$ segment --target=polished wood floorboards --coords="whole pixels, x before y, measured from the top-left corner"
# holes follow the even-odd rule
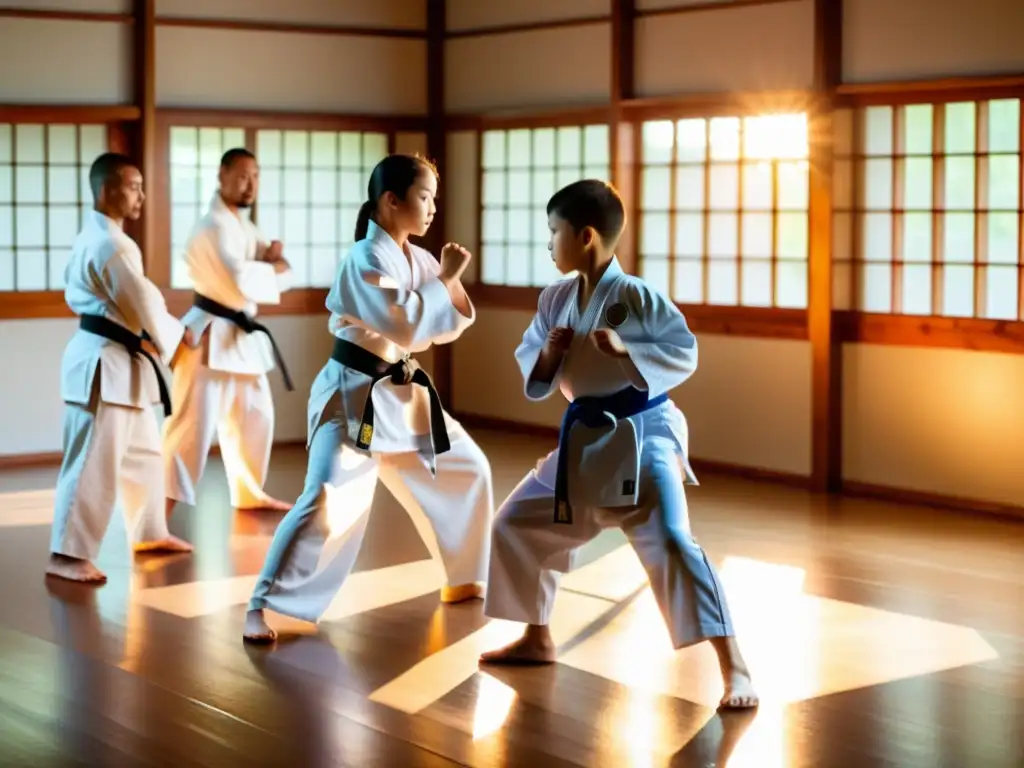
[[[1021,768],[1024,759],[1024,524],[918,508],[815,496],[798,490],[707,475],[689,495],[693,531],[721,572],[743,646],[764,702],[756,714],[718,715],[713,706],[721,691],[712,652],[704,646],[674,654],[635,557],[616,531],[588,545],[585,565],[564,579],[553,621],[561,661],[550,668],[477,669],[477,653],[517,634],[518,627],[485,619],[480,602],[446,607],[438,603],[439,572],[409,517],[380,488],[357,570],[318,627],[270,616],[284,635],[274,648],[246,648],[239,639],[245,604],[279,515],[238,514],[229,509],[221,465],[212,459],[197,509],[179,509],[171,528],[197,544],[194,556],[128,556],[121,522],[113,524],[99,561],[110,581],[99,589],[44,579],[55,470],[22,470],[0,473],[0,766],[382,766],[548,766],[788,768],[794,766]],[[492,460],[499,502],[547,446],[543,440],[482,432],[476,435]],[[269,490],[286,499],[299,493],[306,463],[302,449],[276,450]]]

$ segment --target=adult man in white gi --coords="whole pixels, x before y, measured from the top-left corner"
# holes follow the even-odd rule
[[[279,304],[282,293],[290,288],[291,272],[279,241],[268,242],[242,211],[251,207],[257,197],[259,169],[254,155],[238,147],[225,153],[221,160],[218,189],[205,216],[198,223],[187,246],[185,256],[195,293],[194,304],[182,320],[198,342],[197,348],[186,350],[175,371],[172,398],[174,411],[163,427],[167,493],[166,512],[168,519],[179,501],[195,507],[196,493],[216,431],[228,478],[231,505],[239,509],[290,510],[291,504],[271,498],[264,490],[274,432],[274,406],[267,374],[277,362],[289,390],[292,384],[268,329],[252,320],[259,304]]]
[[[119,496],[136,551],[191,551],[191,546],[169,534],[162,504],[164,495],[159,428],[152,404],[162,401],[166,412],[171,404],[154,355],[173,366],[176,355],[191,341],[189,332],[167,310],[161,291],[144,276],[142,255],[136,243],[123,232],[124,221],[139,219],[144,199],[142,175],[127,157],[109,152],[96,159],[89,172],[95,210],[88,213],[72,247],[72,256],[65,270],[65,301],[80,319],[80,327],[70,339],[62,359],[61,388],[64,402],[63,459],[57,485],[48,574],[71,580],[101,584],[107,577],[93,564]]]

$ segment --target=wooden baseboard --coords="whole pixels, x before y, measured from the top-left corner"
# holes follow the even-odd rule
[[[696,457],[691,457],[690,462],[693,469],[698,475],[703,474],[724,475],[762,482],[776,483],[802,489],[811,489],[811,480],[810,476],[758,467],[748,466]]]
[[[987,501],[967,499],[909,490],[888,486],[874,485],[844,480],[840,494],[849,496],[871,498],[892,503],[931,507],[939,509],[998,515],[1020,519],[1024,517],[1024,508]],[[764,482],[776,483],[809,490],[811,483],[809,476],[712,460],[690,457],[695,472],[735,477]],[[559,429],[546,425],[532,424],[473,414],[459,413],[454,415],[467,428],[482,429],[557,439]]]
[[[936,508],[954,511],[976,513],[1012,518],[1019,520],[1024,519],[1024,506],[1006,504],[893,487],[852,481],[843,481],[842,493],[848,496],[875,499],[895,503]]]
[[[60,465],[63,454],[59,451],[17,454],[8,454],[0,455],[0,470],[52,467]],[[275,441],[274,449],[296,447],[305,447],[305,439],[290,439],[288,440]],[[216,444],[211,447],[211,455],[220,455],[220,446]]]
[[[843,481],[841,495],[874,499],[888,502],[964,512],[979,513],[1020,520],[1024,518],[1024,506],[1012,505],[851,481]],[[802,475],[699,458],[691,458],[692,467],[699,474],[703,473],[728,476],[763,482],[768,482],[806,489],[810,487],[810,477]],[[453,413],[454,417],[469,429],[482,429],[557,440],[558,428],[546,425],[533,424],[475,414]],[[0,470],[7,470],[59,466],[62,456],[61,451],[0,455]],[[275,441],[274,448],[304,447],[305,439]],[[219,446],[214,444],[210,453],[219,454]]]
[[[795,487],[806,488],[810,487],[810,477],[762,468],[744,466],[730,463],[691,457],[691,464],[696,473],[720,474],[767,482],[779,483]],[[532,424],[474,414],[456,413],[455,418],[468,428],[483,429],[541,437],[548,439],[557,440],[558,428],[547,425]]]
[[[62,459],[62,452],[58,451],[44,452],[0,455],[0,470],[43,467],[59,465]]]

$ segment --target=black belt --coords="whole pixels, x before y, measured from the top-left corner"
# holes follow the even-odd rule
[[[236,311],[200,294],[194,293],[193,305],[202,310],[216,316],[230,321],[247,334],[258,332],[264,333],[270,341],[276,362],[281,371],[287,391],[293,391],[294,387],[286,366],[272,334],[266,326],[256,321],[244,311]]]
[[[126,348],[132,357],[136,357],[141,354],[150,362],[155,372],[165,417],[169,417],[172,411],[170,394],[158,363],[142,346],[143,340],[151,340],[145,331],[141,336],[137,336],[125,327],[103,316],[88,314],[80,316],[80,329],[102,337],[119,344]]]
[[[371,377],[373,381],[366,398],[356,445],[361,449],[368,450],[372,439],[374,422],[373,389],[379,381],[389,377],[396,385],[414,384],[427,388],[430,399],[430,424],[432,443],[435,455],[449,451],[451,446],[445,423],[443,408],[433,383],[428,374],[413,361],[404,359],[396,363],[390,363],[356,344],[342,339],[335,339],[332,358],[341,365]]]

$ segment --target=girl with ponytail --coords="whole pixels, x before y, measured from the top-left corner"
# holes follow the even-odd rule
[[[366,239],[370,221],[380,223],[377,218],[378,207],[384,205],[393,217],[405,202],[412,213],[416,207],[416,200],[411,201],[407,199],[410,192],[415,196],[419,186],[419,193],[422,197],[427,187],[427,177],[433,177],[433,189],[436,193],[438,175],[435,166],[425,159],[413,155],[397,154],[388,156],[377,164],[369,178],[367,199],[361,206],[358,214],[354,237],[356,242]],[[422,232],[414,232],[410,234],[425,234],[435,211],[432,192],[429,201],[429,214],[419,222],[411,221],[402,222],[416,229],[422,228]]]
[[[462,427],[445,413],[430,378],[410,355],[456,340],[476,317],[460,278],[472,256],[457,243],[446,244],[438,260],[408,239],[426,234],[434,218],[438,179],[437,169],[425,159],[409,155],[390,155],[373,169],[355,227],[355,244],[342,262],[325,304],[332,314],[329,326],[335,338],[333,354],[313,384],[308,404],[308,465],[304,491],[278,527],[249,605],[243,636],[253,642],[272,642],[277,634],[265,623],[264,608],[315,623],[329,606],[354,565],[365,530],[378,472],[397,498],[406,500],[430,522],[447,579],[440,598],[445,603],[481,598],[488,567],[493,502],[491,472],[486,456]],[[330,524],[335,517],[345,524]]]

